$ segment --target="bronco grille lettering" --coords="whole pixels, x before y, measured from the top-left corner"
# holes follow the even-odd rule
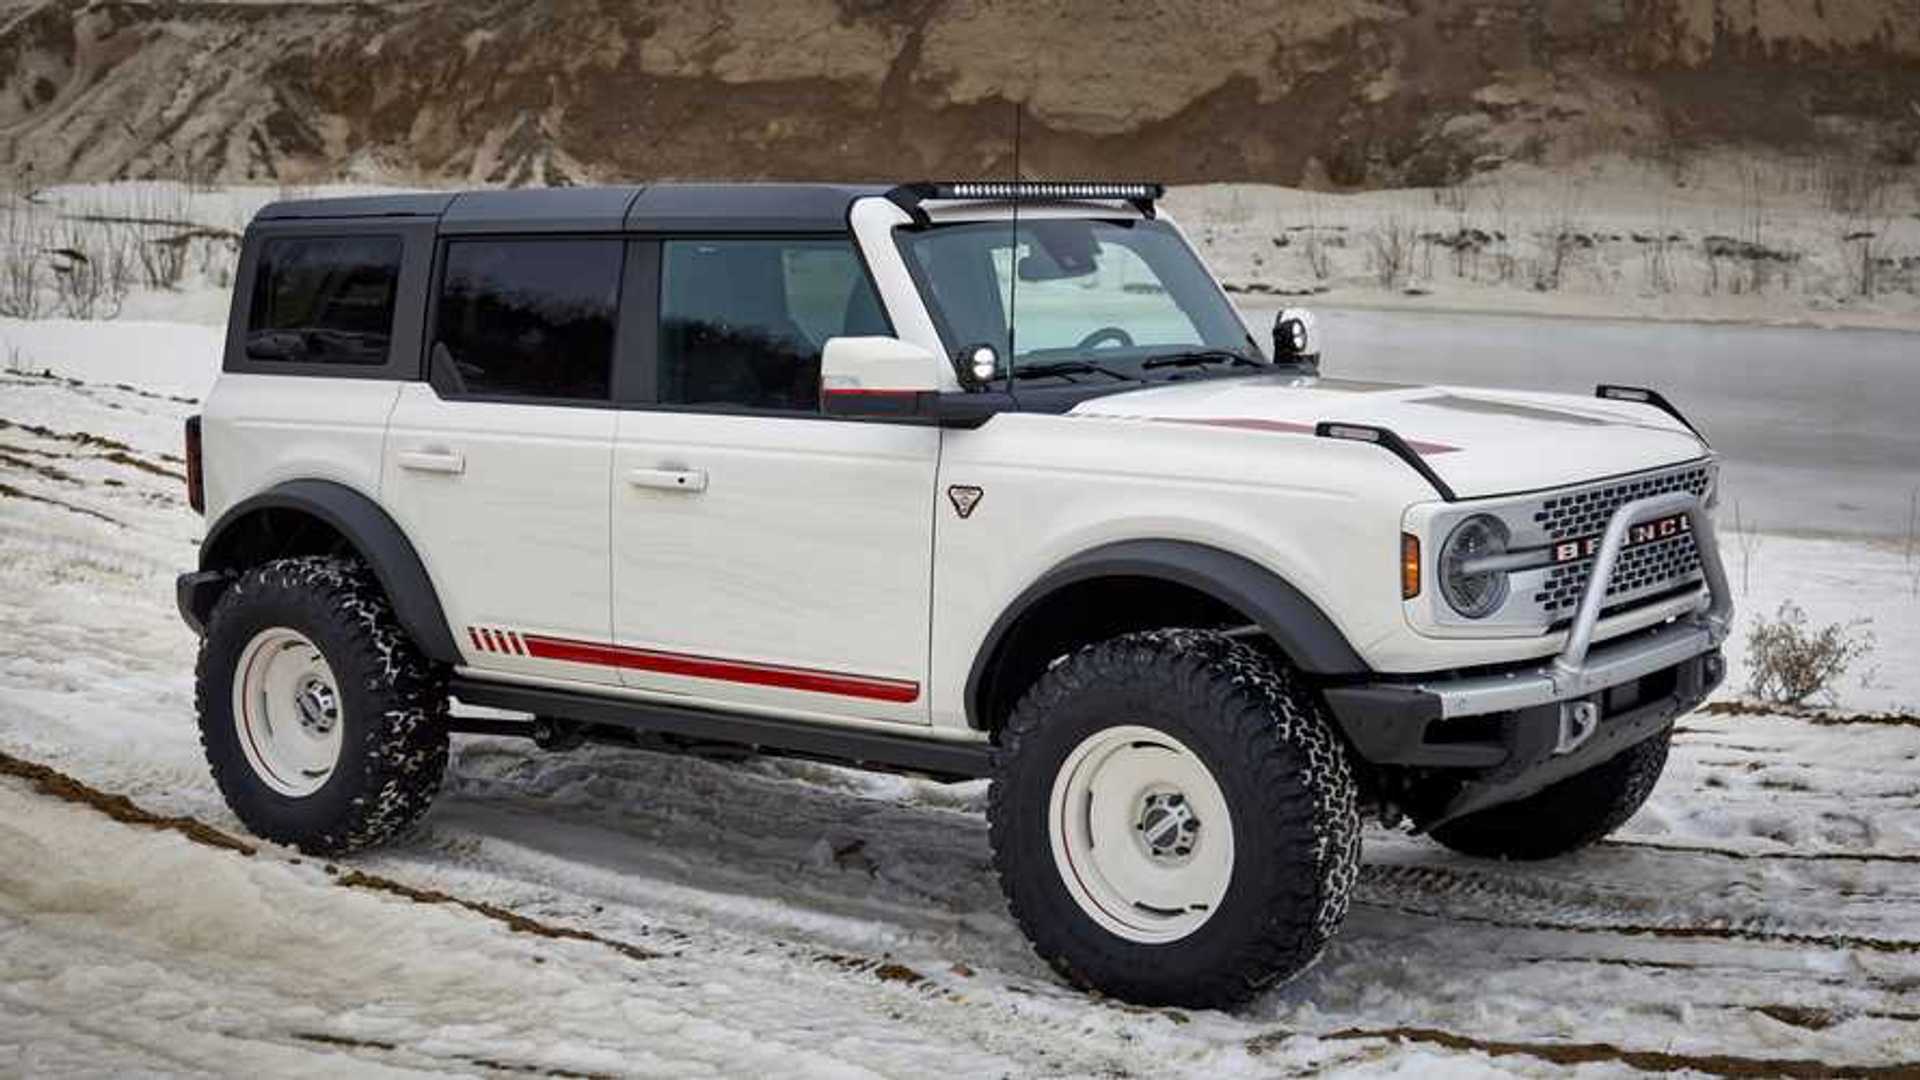
[[[1623,548],[1629,549],[1691,532],[1691,521],[1686,513],[1677,513],[1653,520],[1636,524],[1629,528]],[[1596,556],[1605,534],[1600,533],[1557,543],[1552,547],[1552,561],[1556,564],[1578,561]]]

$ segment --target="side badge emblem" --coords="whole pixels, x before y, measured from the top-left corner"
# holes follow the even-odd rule
[[[948,496],[956,512],[961,519],[969,518],[984,496],[983,489],[977,486],[961,485],[953,485],[948,488]]]

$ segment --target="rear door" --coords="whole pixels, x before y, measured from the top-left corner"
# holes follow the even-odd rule
[[[642,286],[660,313],[644,368],[655,377],[619,415],[612,478],[614,647],[603,658],[623,671],[628,686],[722,706],[847,719],[925,723],[934,486],[940,435],[934,428],[825,418],[818,409],[820,351],[828,337],[891,333],[886,317],[848,238],[842,237],[669,237],[647,248],[655,281]]]
[[[388,425],[383,478],[384,503],[418,548],[469,666],[503,673],[616,683],[618,674],[573,660],[568,643],[608,643],[610,457],[616,420],[611,388],[626,243],[618,236],[473,236],[443,240],[428,333],[429,382],[404,385]]]

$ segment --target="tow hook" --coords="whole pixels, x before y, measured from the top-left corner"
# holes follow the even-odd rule
[[[1559,714],[1559,733],[1553,753],[1557,756],[1564,755],[1577,749],[1589,739],[1597,728],[1599,717],[1597,704],[1593,700],[1562,703]]]

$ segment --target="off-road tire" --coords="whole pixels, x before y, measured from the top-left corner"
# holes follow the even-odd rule
[[[1312,965],[1344,918],[1359,865],[1360,835],[1355,783],[1345,752],[1313,695],[1262,654],[1215,632],[1162,630],[1128,634],[1081,649],[1057,663],[1026,692],[1006,724],[996,751],[988,814],[995,864],[1010,909],[1040,956],[1071,984],[1139,1004],[1229,1008]],[[1052,787],[1073,749],[1101,729],[1140,724],[1183,742],[1212,774],[1232,815],[1234,858],[1226,893],[1207,920],[1182,939],[1153,945],[1131,941],[1098,924],[1069,893],[1053,853],[1047,817]]]
[[[1551,858],[1594,843],[1627,822],[1650,796],[1663,770],[1670,749],[1670,727],[1601,764],[1548,787],[1525,799],[1471,814],[1433,829],[1432,838],[1450,849],[1472,856],[1528,861]]]
[[[210,614],[197,665],[196,699],[202,744],[215,780],[232,811],[257,836],[319,855],[340,853],[385,841],[420,819],[439,789],[448,757],[446,672],[420,654],[396,619],[389,602],[371,573],[357,562],[326,556],[280,559],[248,570],[226,590]],[[233,685],[241,653],[257,633],[278,626],[303,634],[319,650],[339,683],[342,740],[338,762],[320,789],[299,799],[282,794],[265,783],[245,756],[233,717]]]

